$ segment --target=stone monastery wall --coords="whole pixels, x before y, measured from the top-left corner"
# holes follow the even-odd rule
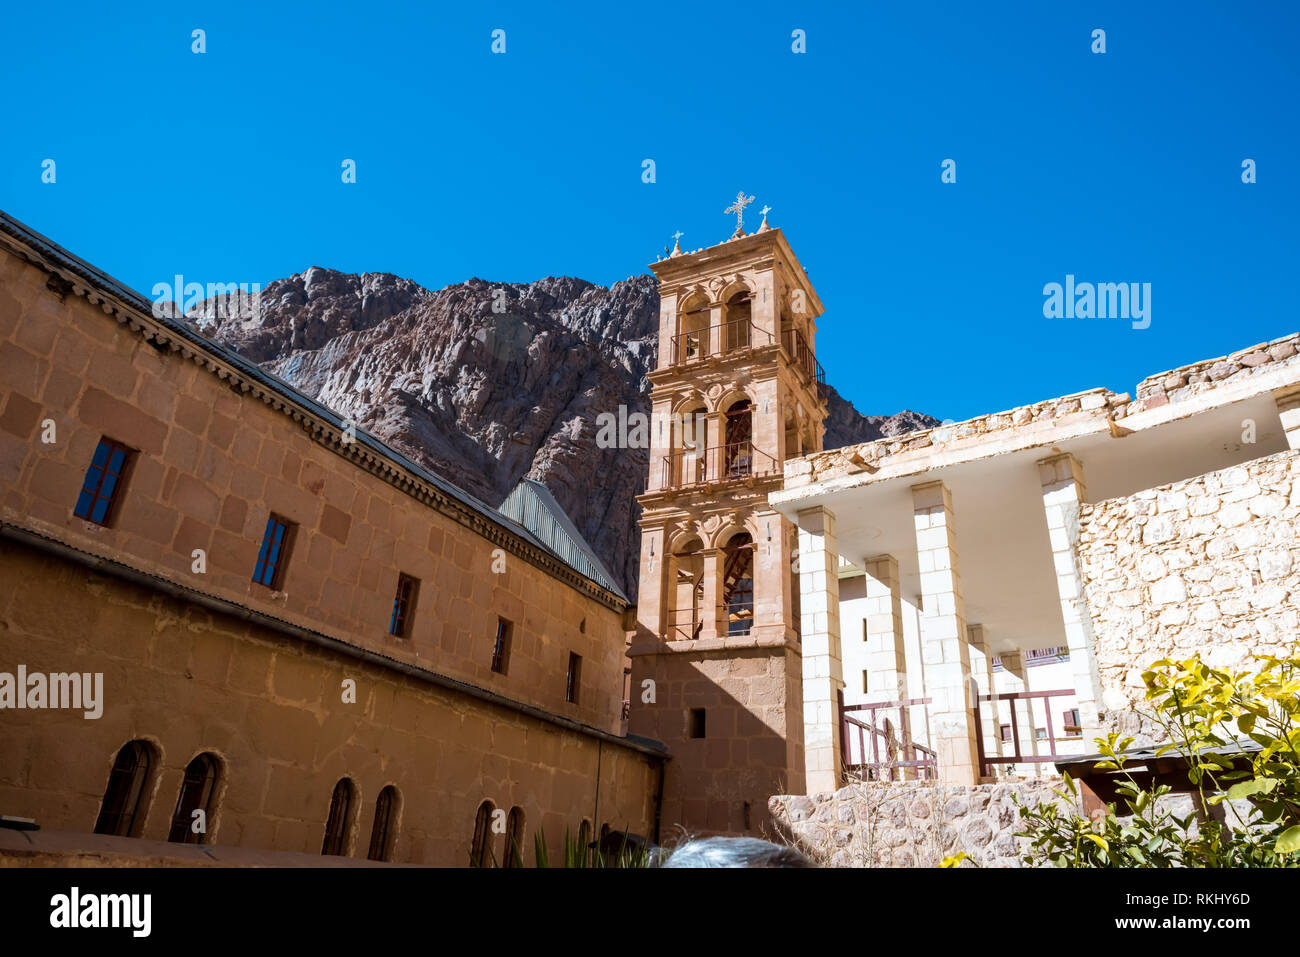
[[[1152,662],[1168,656],[1189,657],[1197,651],[1213,666],[1247,667],[1252,653],[1285,652],[1300,634],[1300,535],[1300,451],[1287,451],[1237,466],[1080,508],[1080,558],[1091,615],[1107,726],[1132,733],[1143,729],[1134,710],[1144,699],[1141,672]]]
[[[927,782],[865,782],[847,786],[835,792],[805,796],[773,796],[768,809],[787,838],[825,867],[936,867],[944,857],[964,852],[981,867],[1019,867],[1029,841],[1014,835],[1022,826],[1015,798],[1028,806],[1063,801],[1049,785],[1034,783],[963,785],[938,785]]]

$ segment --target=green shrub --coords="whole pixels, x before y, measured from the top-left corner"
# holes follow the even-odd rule
[[[1097,767],[1120,771],[1118,787],[1127,814],[1121,819],[1114,802],[1088,820],[1056,803],[1019,807],[1025,829],[1017,834],[1030,840],[1031,852],[1023,857],[1026,864],[1050,863],[1063,867],[1300,867],[1300,646],[1290,657],[1256,656],[1260,670],[1231,672],[1207,666],[1198,656],[1179,662],[1159,660],[1143,676],[1154,711],[1149,715],[1166,732],[1169,742],[1156,750],[1157,757],[1176,751],[1187,759],[1193,800],[1203,812],[1176,817],[1160,799],[1172,792],[1169,786],[1141,787],[1128,771],[1124,753],[1135,740],[1112,733],[1096,742],[1104,759]],[[1060,796],[1073,803],[1079,798],[1077,786],[1067,773]],[[1234,755],[1230,752],[1246,738],[1260,749]],[[1228,802],[1225,810],[1226,824],[1210,816],[1210,809]]]

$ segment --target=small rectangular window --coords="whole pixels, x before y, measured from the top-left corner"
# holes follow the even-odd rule
[[[109,525],[114,515],[125,472],[133,454],[131,450],[112,440],[101,438],[93,456],[74,510],[76,516],[104,526]]]
[[[1000,736],[1002,742],[1009,742],[1013,739],[1011,738],[1012,730],[1011,725],[1007,724],[1000,725]]]
[[[389,634],[395,637],[407,637],[409,633],[411,615],[414,609],[418,585],[418,580],[405,574],[399,574],[393,606],[390,617]]]
[[[279,590],[283,583],[286,563],[294,525],[282,517],[272,514],[267,521],[252,580],[271,589]]]
[[[701,739],[706,737],[706,709],[702,708],[691,708],[689,714],[689,737],[695,739]]]
[[[570,703],[577,703],[580,683],[581,656],[570,652],[566,681],[566,689],[565,700]]]
[[[869,678],[867,669],[862,669],[862,690],[864,694],[869,692]]]
[[[1035,728],[1035,738],[1038,740],[1044,740],[1048,737],[1046,728]]]
[[[498,622],[492,659],[491,670],[495,673],[506,674],[508,669],[512,626],[510,622],[502,618],[498,618]]]

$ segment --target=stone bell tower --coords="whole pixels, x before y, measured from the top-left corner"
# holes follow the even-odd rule
[[[665,829],[681,824],[691,834],[761,834],[771,794],[802,793],[805,781],[803,682],[796,527],[767,506],[767,494],[782,487],[784,461],[822,448],[826,410],[820,367],[812,350],[821,302],[782,233],[763,221],[757,232],[745,235],[741,217],[749,199],[741,195],[729,211],[737,214],[737,232],[722,244],[684,254],[679,247],[651,267],[659,280],[661,303],[657,368],[650,373],[652,406],[650,470],[643,505],[637,632],[632,644],[631,730],[669,745],[662,814]]]

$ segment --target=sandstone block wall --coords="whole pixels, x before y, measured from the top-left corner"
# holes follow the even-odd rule
[[[1046,784],[939,785],[928,782],[865,782],[847,786],[835,792],[805,796],[778,795],[771,798],[770,810],[780,830],[824,867],[937,867],[943,858],[964,851],[981,867],[1019,867],[1028,842],[1014,835],[1022,827],[1014,796],[1029,805],[1064,801]]]
[[[803,768],[802,697],[798,653],[788,648],[773,647],[683,654],[640,655],[633,658],[633,691],[636,695],[647,677],[655,682],[656,702],[635,705],[629,726],[634,733],[672,744],[672,760],[666,765],[663,816],[665,826],[680,826],[691,838],[720,833],[759,835],[768,824],[768,798],[773,794],[803,786],[802,775],[791,781],[788,768]],[[704,737],[691,737],[691,710],[704,710]]]
[[[138,837],[165,842],[187,763],[205,750],[220,757],[216,812],[209,820],[207,844],[319,854],[334,785],[345,775],[354,781],[360,798],[349,828],[350,857],[366,857],[379,790],[393,784],[399,793],[393,862],[467,866],[477,810],[482,801],[525,811],[526,861],[532,865],[532,834],[543,827],[553,860],[561,859],[564,830],[575,835],[585,818],[597,834],[602,824],[650,835],[660,766],[651,756],[374,665],[86,569],[22,546],[0,544],[0,671],[24,663],[30,672],[100,672],[103,676],[103,717],[87,720],[81,710],[5,710],[0,713],[0,813],[35,818],[43,829],[88,832],[94,828],[116,753],[127,742],[141,737],[153,743],[162,757],[146,788],[148,813]],[[343,679],[356,681],[355,704],[343,700]],[[497,860],[502,860],[504,837],[494,837]]]
[[[509,548],[510,535],[453,501],[420,501],[399,469],[369,471],[302,422],[271,405],[201,354],[185,355],[144,337],[144,319],[136,330],[69,290],[62,299],[47,285],[48,273],[6,252],[0,252],[0,518],[98,555],[119,558],[136,568],[616,733],[620,730],[626,643],[621,601],[603,601],[558,579]],[[108,528],[72,515],[95,446],[104,435],[138,451],[120,494],[120,509]],[[250,581],[269,513],[276,512],[297,525],[283,585],[277,592]],[[392,638],[386,631],[400,572],[420,579],[409,638]],[[490,671],[498,615],[514,622],[510,666],[505,676]],[[578,702],[564,700],[569,652],[583,656]],[[206,571],[194,571],[194,549],[206,552]],[[55,442],[41,441],[47,419],[55,425]],[[504,551],[504,573],[493,571],[499,547]]]
[[[1145,697],[1140,675],[1151,662],[1169,656],[1189,657],[1198,650],[1214,666],[1247,667],[1252,653],[1283,653],[1294,646],[1300,627],[1300,451],[1286,451],[1238,466],[1081,508],[1080,558],[1093,627],[1108,727],[1150,735],[1135,712]]]

